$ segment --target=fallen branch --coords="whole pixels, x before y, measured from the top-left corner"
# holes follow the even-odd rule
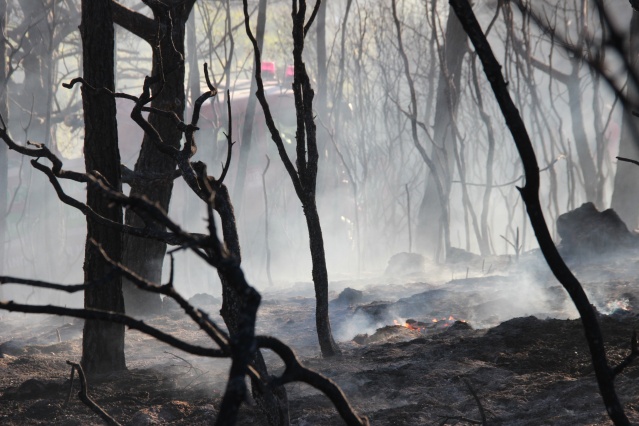
[[[109,426],[120,426],[122,425],[107,413],[88,396],[86,378],[83,370],[80,364],[69,361],[65,362],[72,367],[71,374],[71,386],[69,394],[70,394],[73,384],[73,380],[74,370],[77,370],[81,387],[78,393],[78,398],[105,421]]]
[[[476,402],[480,414],[481,420],[480,424],[484,426],[488,425],[487,421],[486,414],[482,404],[476,392],[468,379],[463,379],[463,381]]]

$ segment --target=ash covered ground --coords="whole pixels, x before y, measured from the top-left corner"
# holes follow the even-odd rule
[[[609,424],[598,390],[581,326],[572,305],[537,253],[527,253],[517,261],[509,256],[483,259],[460,252],[448,265],[427,265],[419,272],[389,270],[385,276],[332,283],[331,322],[344,354],[336,359],[320,359],[314,328],[314,303],[311,283],[298,283],[285,290],[265,292],[256,332],[275,335],[294,347],[306,365],[337,381],[358,411],[367,415],[375,425],[470,424],[481,421],[479,401],[489,424],[528,425],[586,425]],[[162,344],[138,332],[129,331],[126,342],[128,371],[90,382],[90,395],[121,423],[135,425],[166,424],[208,424],[214,419],[224,388],[229,362],[197,358]],[[0,332],[0,425],[54,424],[59,425],[102,424],[97,417],[73,395],[67,406],[70,370],[65,360],[80,360],[82,323],[68,318],[1,314]],[[633,253],[622,256],[584,260],[571,264],[598,310],[611,364],[615,365],[629,353],[632,330],[639,328],[639,256]],[[304,384],[287,385],[292,425],[343,425],[327,398]],[[207,344],[207,337],[178,310],[168,310],[164,315],[148,319],[149,323],[196,344]],[[630,420],[639,423],[639,363],[629,366],[615,383]],[[264,425],[259,412],[250,402],[243,407],[239,424]],[[192,299],[219,319],[219,300],[201,296]],[[281,371],[282,365],[273,353],[264,354],[273,373]]]

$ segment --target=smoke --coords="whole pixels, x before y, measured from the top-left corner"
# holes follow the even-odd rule
[[[344,70],[338,69],[344,4],[328,4],[327,34],[332,56],[328,65],[329,99],[327,116],[318,117],[320,159],[316,199],[322,224],[330,281],[345,280],[393,302],[429,290],[440,289],[452,295],[442,303],[457,306],[455,298],[463,296],[469,307],[463,318],[480,327],[520,315],[575,316],[568,302],[553,303],[557,284],[537,272],[548,267],[536,259],[529,268],[504,266],[507,254],[513,256],[516,234],[523,253],[537,247],[516,186],[522,184],[520,160],[481,72],[468,56],[463,63],[456,125],[459,133],[457,150],[464,168],[464,181],[456,168],[449,177],[451,246],[479,253],[478,235],[486,235],[492,256],[468,263],[429,264],[420,276],[381,277],[391,256],[423,246],[436,246],[438,241],[426,241],[418,232],[421,207],[429,171],[414,145],[406,115],[410,97],[387,3],[364,2],[353,6],[345,31]],[[298,282],[310,283],[312,267],[305,218],[294,188],[266,129],[259,105],[241,207],[236,211],[245,275],[260,291],[285,296]],[[12,202],[8,217],[5,268],[8,274],[66,283],[81,283],[85,232],[84,216],[57,200],[48,181],[17,154],[10,153],[9,192]],[[505,46],[507,28],[499,18],[490,34],[525,120],[530,127],[542,172],[541,202],[551,229],[558,215],[579,205],[585,198],[568,101],[561,95],[567,88],[539,70],[522,76],[512,46]],[[235,127],[227,130],[219,99],[203,106],[196,159],[206,162],[210,174],[218,177],[228,152],[224,133],[233,130],[232,164],[226,182],[233,193],[250,69],[250,50],[241,24],[233,35],[235,54],[231,59],[220,56],[231,51],[225,16],[210,13],[209,5],[197,5],[194,10],[198,37],[197,52],[186,52],[199,66],[208,61],[212,77],[220,92],[230,89]],[[442,142],[431,140],[440,70],[438,45],[442,45],[446,29],[416,31],[433,27],[424,7],[408,2],[400,12],[410,72],[416,80],[420,143],[430,155]],[[79,55],[66,55],[64,61],[56,59],[52,104],[47,107],[60,120],[52,122],[52,141],[65,159],[64,168],[83,171],[80,93],[57,89],[70,76],[81,75]],[[292,107],[290,83],[283,78],[290,61],[291,41],[289,31],[278,31],[290,26],[289,4],[270,5],[264,59],[275,62],[278,81],[271,98],[277,109],[276,119],[290,157],[295,164],[295,113]],[[605,105],[614,106],[614,97],[602,86],[599,93],[592,92],[592,76],[584,70],[578,75],[583,94],[583,115],[588,147],[594,155],[602,152],[603,204],[609,205],[614,168],[610,160],[619,137],[609,133],[603,147],[596,145],[594,99],[599,96]],[[117,29],[118,63],[117,90],[138,94],[145,75],[150,74],[150,49],[145,43],[121,28]],[[175,285],[186,297],[203,292],[219,296],[221,292],[216,271],[187,251],[176,253]],[[169,215],[189,231],[206,233],[206,212],[202,202],[179,179],[175,186]],[[118,103],[118,121],[122,162],[133,169],[142,139],[142,131],[128,118],[132,104],[127,100]],[[82,296],[5,286],[1,297],[34,303],[49,302],[81,307]],[[27,129],[29,102],[13,102],[9,123],[15,140],[45,139],[36,125],[44,116],[34,114],[32,127]],[[347,323],[333,327],[344,338],[408,317],[398,310],[382,320],[372,320],[357,311]],[[496,144],[494,163],[488,165],[489,124],[481,121],[473,81],[475,71]],[[317,63],[315,31],[308,33],[306,61],[315,87]],[[543,59],[551,53],[550,43],[539,30],[531,29],[539,41],[530,54]],[[22,94],[29,69],[18,69],[8,88],[13,95]],[[495,2],[480,2],[476,10],[483,25],[492,21]],[[572,58],[553,47],[553,66],[566,73]],[[64,190],[83,201],[84,186],[64,182]],[[79,34],[73,33],[55,48],[70,52]],[[271,252],[270,267],[275,287],[267,283],[266,239]],[[437,6],[438,20],[446,23],[448,5],[441,1]],[[610,310],[606,296],[597,292],[596,304],[603,311]],[[618,110],[608,110],[611,128],[621,122]],[[484,205],[489,168],[493,172],[492,189]],[[25,13],[16,9],[11,18],[16,26]],[[462,203],[462,184],[467,185],[469,204]],[[345,82],[340,99],[335,86],[341,77]],[[261,184],[267,154],[272,165]],[[430,283],[420,289],[408,286],[417,282]],[[500,273],[508,279],[482,277]],[[525,79],[534,79],[534,88],[524,84]],[[168,277],[168,262],[164,262],[164,280]],[[483,213],[487,218],[486,229],[480,224]],[[232,27],[239,23],[236,19],[232,5]],[[270,207],[265,211],[264,190]],[[520,44],[523,34],[512,40]],[[187,114],[194,99],[188,99]],[[59,105],[70,105],[62,112]]]
[[[388,320],[380,321],[376,321],[362,312],[363,311],[358,311],[347,320],[340,323],[335,330],[335,338],[339,341],[347,341],[353,339],[356,335],[363,334],[373,335],[377,329],[389,324]]]

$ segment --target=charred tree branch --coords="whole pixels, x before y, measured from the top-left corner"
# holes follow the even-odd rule
[[[518,188],[524,201],[532,226],[543,254],[552,272],[568,293],[580,314],[599,387],[608,415],[616,425],[630,425],[629,421],[625,414],[614,387],[614,374],[608,363],[599,324],[594,310],[580,283],[567,266],[558,252],[545,221],[539,198],[539,167],[531,141],[524,123],[508,92],[507,85],[502,75],[500,66],[467,0],[450,0],[450,3],[474,46],[512,136],[522,160],[527,184]]]
[[[113,276],[114,268],[112,273],[108,274],[102,278],[94,281],[82,284],[68,285],[36,280],[7,276],[0,276],[0,285],[8,284],[15,285],[24,285],[37,288],[43,288],[67,292],[68,293],[75,293],[86,289],[92,286],[97,286],[109,281]]]
[[[126,315],[111,312],[87,309],[70,308],[52,305],[33,305],[21,304],[10,301],[0,302],[0,309],[13,312],[17,312],[43,314],[48,314],[85,319],[107,321],[124,325],[132,329],[138,330],[174,347],[195,355],[218,358],[227,357],[226,353],[220,349],[207,348],[191,344],[183,341],[159,330],[147,324],[143,321],[135,319]]]
[[[149,43],[152,44],[157,32],[157,24],[153,19],[149,18],[138,12],[132,10],[113,0],[111,3],[113,17],[113,21],[127,30]]]
[[[272,350],[282,359],[286,366],[282,376],[273,378],[271,382],[272,385],[282,385],[296,381],[303,382],[318,389],[328,397],[335,406],[343,420],[350,426],[366,426],[370,424],[366,417],[358,415],[350,404],[341,390],[331,379],[325,377],[318,373],[303,366],[291,348],[276,338],[268,336],[257,336],[256,339],[258,347]]]
[[[151,292],[158,293],[171,298],[176,301],[185,312],[225,353],[229,354],[229,339],[225,332],[222,330],[213,322],[204,318],[199,309],[195,309],[185,298],[175,291],[172,281],[172,277],[173,268],[171,268],[171,278],[168,284],[162,285],[153,284],[109,257],[107,253],[101,247],[96,244],[97,248],[105,259],[120,273],[139,288]]]
[[[227,105],[228,125],[228,134],[225,134],[227,141],[227,157],[226,162],[223,166],[222,172],[218,181],[219,184],[223,183],[229,169],[232,155],[232,148],[234,144],[232,140],[232,118],[230,98],[230,92],[228,89],[226,93]]]
[[[632,363],[639,355],[639,350],[637,340],[637,334],[636,330],[634,330],[631,339],[631,350],[629,355],[618,365],[614,367],[613,372],[613,376],[617,376],[618,374],[622,373],[624,369]]]

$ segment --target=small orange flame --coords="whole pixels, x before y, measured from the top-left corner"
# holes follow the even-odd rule
[[[395,326],[400,326],[412,330],[417,331],[424,332],[432,328],[437,329],[443,327],[448,327],[452,325],[457,321],[466,323],[466,320],[460,320],[456,319],[452,314],[447,317],[442,317],[441,319],[435,318],[431,318],[431,325],[426,324],[415,320],[402,321],[395,319],[393,322]]]
[[[420,328],[413,325],[407,322],[403,322],[403,323],[397,320],[393,320],[394,324],[394,325],[403,327],[407,328],[411,330],[420,331]]]

